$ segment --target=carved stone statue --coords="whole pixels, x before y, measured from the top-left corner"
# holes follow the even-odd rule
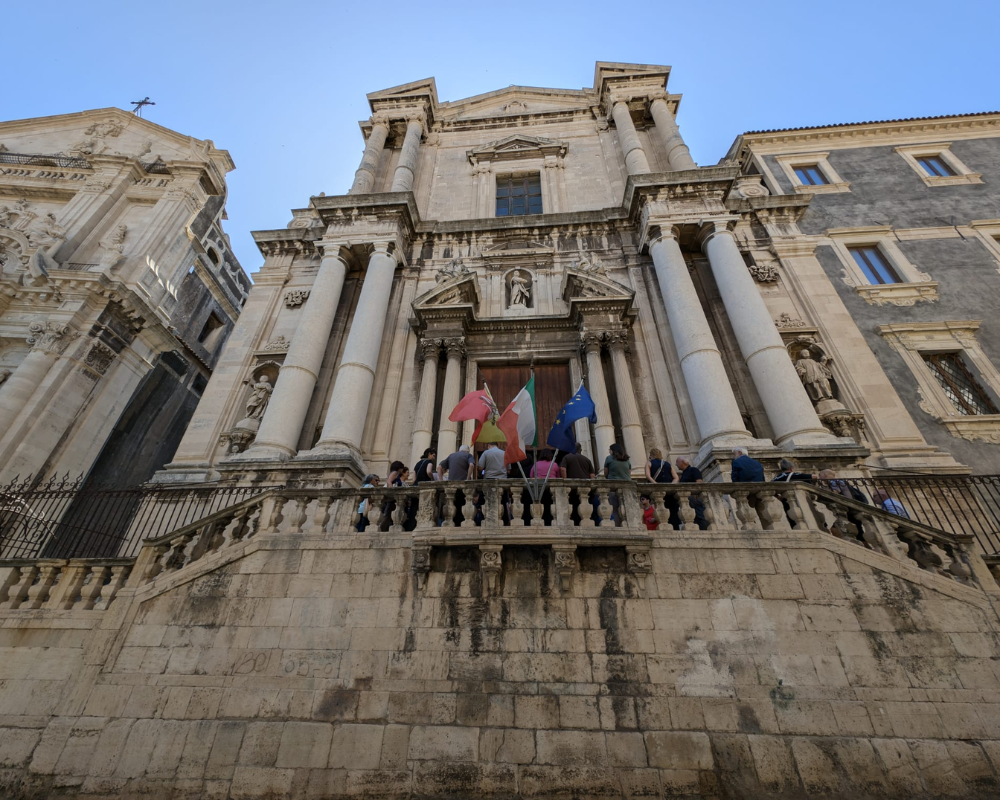
[[[45,218],[34,227],[30,234],[30,238],[38,247],[46,248],[66,239],[65,230],[56,220],[55,214],[50,212],[46,214]]]
[[[108,235],[105,239],[100,242],[102,253],[100,259],[101,263],[109,267],[113,267],[123,258],[124,246],[127,235],[128,228],[126,224],[121,224],[116,227],[115,231]]]
[[[471,270],[465,266],[461,258],[455,258],[447,266],[437,270],[435,277],[436,283],[443,283],[454,278],[464,275],[470,274]]]
[[[6,205],[2,205],[0,208],[0,227],[4,227],[9,228],[11,223],[12,210]]]
[[[800,352],[795,364],[796,371],[814,403],[834,399],[831,382],[832,378],[832,372],[828,365],[830,358],[825,356],[819,361],[815,361],[809,348],[803,348]]]
[[[0,387],[4,384],[12,374],[12,370],[5,368],[0,368]]]
[[[530,278],[525,275],[521,270],[515,270],[511,278],[510,293],[510,307],[517,306],[527,307],[530,302]]]
[[[261,420],[266,410],[273,388],[266,374],[260,378],[253,386],[253,389],[246,405],[247,419]]]

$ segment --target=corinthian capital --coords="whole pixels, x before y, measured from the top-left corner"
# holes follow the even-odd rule
[[[616,330],[605,333],[605,339],[610,349],[615,350],[619,349],[623,350],[627,349],[629,336],[628,331],[624,330]]]
[[[585,354],[593,352],[600,352],[601,347],[605,336],[604,332],[594,331],[585,331],[580,334],[581,344],[581,348]]]
[[[33,350],[55,354],[62,353],[68,345],[78,334],[68,325],[48,321],[44,323],[30,323],[29,328],[30,334],[26,340]]]
[[[422,359],[432,358],[436,359],[439,357],[441,348],[443,344],[443,340],[438,338],[426,338],[420,340],[419,344]]]
[[[465,348],[465,341],[464,337],[452,337],[443,340],[443,344],[449,357],[457,356],[459,358],[464,357],[466,351]]]

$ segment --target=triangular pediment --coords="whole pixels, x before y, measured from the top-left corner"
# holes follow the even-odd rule
[[[562,284],[562,295],[564,300],[569,303],[582,300],[598,299],[623,301],[630,304],[634,296],[634,291],[608,277],[602,265],[597,261],[585,260],[581,262],[574,262],[574,266],[566,270]]]
[[[415,298],[412,305],[417,313],[450,307],[463,306],[470,306],[474,309],[478,309],[481,298],[477,274],[457,260],[444,268],[438,270],[435,277],[437,282],[435,287]]]
[[[565,112],[589,108],[593,103],[590,93],[582,90],[548,89],[534,87],[513,86],[492,92],[442,104],[439,109],[439,119],[465,120]]]
[[[504,138],[467,152],[468,157],[473,164],[483,161],[499,161],[523,158],[553,156],[562,157],[566,154],[568,147],[567,143],[550,139],[522,134],[516,134]]]

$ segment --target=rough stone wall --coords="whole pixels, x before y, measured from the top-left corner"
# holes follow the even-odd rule
[[[384,797],[696,797],[993,798],[1000,792],[1000,626],[989,595],[818,533],[672,533],[657,540],[643,597],[617,548],[582,549],[570,592],[563,593],[550,567],[548,548],[506,547],[499,596],[483,599],[477,551],[435,551],[426,587],[417,589],[409,567],[409,537],[260,535],[137,590],[125,589],[106,612],[0,612],[0,794],[7,798],[148,796],[165,798]]]

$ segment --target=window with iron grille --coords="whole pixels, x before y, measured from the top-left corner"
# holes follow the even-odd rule
[[[870,284],[894,284],[903,282],[899,275],[877,245],[863,245],[861,246],[851,246],[847,248]]]
[[[534,214],[542,214],[541,182],[539,172],[519,175],[498,175],[496,186],[496,217],[504,216]]]
[[[919,156],[915,159],[929,177],[952,177],[956,175],[955,171],[952,168],[941,155],[932,155],[930,156]]]
[[[803,185],[828,185],[830,182],[816,163],[811,165],[802,165],[794,167],[795,173]]]
[[[962,415],[990,415],[999,413],[994,403],[970,371],[958,353],[935,354],[923,353],[922,357],[948,398]]]

